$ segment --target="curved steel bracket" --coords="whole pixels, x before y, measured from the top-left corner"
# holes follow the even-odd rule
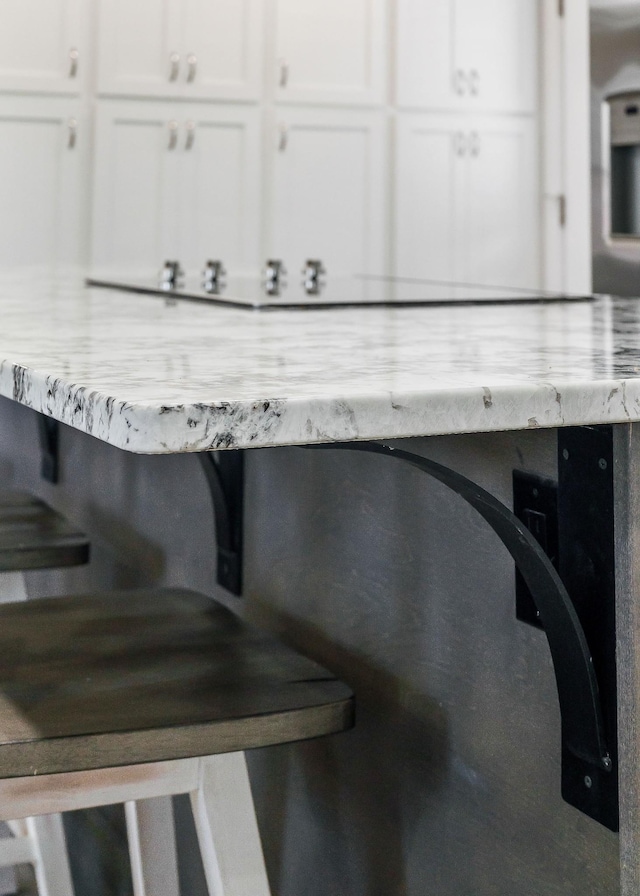
[[[563,767],[563,797],[613,830],[617,828],[617,818],[603,817],[597,805],[597,792],[616,784],[613,759],[605,741],[605,730],[598,684],[591,653],[581,624],[573,604],[556,570],[528,528],[504,505],[485,490],[463,476],[435,462],[409,452],[383,444],[382,443],[335,443],[308,447],[322,449],[337,449],[378,454],[404,461],[439,481],[458,494],[482,516],[496,533],[513,558],[529,589],[540,615],[549,644],[556,678],[561,715]],[[577,778],[586,794],[573,796],[573,784]],[[572,787],[565,787],[565,779],[571,781]]]
[[[243,515],[244,457],[241,450],[232,451],[205,452],[198,455],[206,477],[214,512],[217,547],[217,582],[236,596],[242,594],[242,549]]]
[[[59,437],[60,425],[57,420],[38,413],[37,417],[41,455],[41,476],[50,483],[57,484],[59,480]]]

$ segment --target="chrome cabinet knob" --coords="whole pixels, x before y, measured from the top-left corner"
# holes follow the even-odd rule
[[[460,96],[465,95],[467,88],[467,78],[465,72],[461,69],[457,69],[454,76],[454,88],[456,93]]]
[[[463,132],[456,132],[453,139],[454,144],[454,148],[455,154],[459,157],[465,157],[467,150],[467,140]]]
[[[68,120],[68,139],[67,144],[69,149],[75,148],[77,141],[77,120],[73,117]]]
[[[169,137],[168,146],[168,150],[173,150],[176,148],[178,139],[178,122],[174,120],[170,120],[168,124]]]
[[[77,48],[71,48],[69,52],[69,78],[72,79],[76,78],[78,73],[79,57],[79,52]]]
[[[286,88],[288,84],[289,78],[289,66],[285,59],[281,58],[278,63],[279,67],[279,77],[278,81],[280,88]]]
[[[169,60],[169,81],[173,82],[177,81],[179,75],[180,59],[180,55],[174,52],[170,55]]]
[[[281,123],[278,128],[278,150],[281,152],[285,152],[288,146],[289,138],[289,129],[287,125],[283,123]]]
[[[480,77],[479,72],[475,69],[471,69],[468,76],[468,80],[470,93],[474,96],[478,96],[480,91],[479,88]]]
[[[188,83],[193,83],[195,80],[197,72],[197,66],[198,62],[197,57],[194,53],[190,53],[187,57],[187,77],[186,79]]]
[[[475,131],[471,133],[469,140],[469,150],[472,157],[478,157],[480,153],[481,145],[480,135]]]
[[[196,129],[196,123],[191,120],[186,122],[186,134],[185,149],[188,151],[192,149],[195,141]]]

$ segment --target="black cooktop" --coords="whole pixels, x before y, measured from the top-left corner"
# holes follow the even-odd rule
[[[417,278],[364,275],[345,275],[332,277],[306,288],[302,280],[276,285],[268,284],[258,275],[225,277],[216,287],[205,290],[199,281],[186,279],[177,286],[163,286],[157,281],[125,277],[95,275],[87,278],[87,285],[190,301],[197,301],[257,310],[299,309],[324,309],[340,307],[407,307],[433,305],[493,303],[542,303],[576,301],[590,301],[592,296],[566,294],[501,286],[455,283]]]

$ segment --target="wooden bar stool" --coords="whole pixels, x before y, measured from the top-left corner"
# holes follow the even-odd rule
[[[349,688],[317,664],[248,625],[212,599],[188,590],[166,589],[38,599],[0,606],[0,818],[21,818],[119,802],[143,806],[143,800],[189,792],[210,896],[267,896],[269,891],[243,750],[307,739],[344,730],[353,724],[353,697]],[[145,864],[144,850],[138,850],[140,886],[154,874]],[[136,843],[130,849],[136,863]]]
[[[63,517],[38,499],[21,492],[0,492],[0,603],[25,600],[27,596],[23,572],[30,570],[74,566],[88,562],[89,542],[85,535],[76,529]],[[73,891],[61,817],[57,814],[44,817],[7,820],[14,837],[0,839],[0,867],[6,868],[25,863],[33,866],[40,896],[70,896]]]

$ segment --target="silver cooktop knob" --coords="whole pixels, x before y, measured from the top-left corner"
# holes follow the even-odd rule
[[[212,294],[219,294],[225,287],[226,270],[222,262],[218,260],[206,260],[202,276],[202,286],[205,292]]]
[[[318,259],[308,259],[306,262],[302,272],[303,278],[303,286],[307,294],[312,295],[316,295],[320,293],[326,282],[326,270],[322,261]]]
[[[263,276],[263,284],[266,292],[270,295],[278,295],[280,291],[286,287],[286,269],[283,262],[280,260],[269,259],[266,263]]]
[[[184,283],[184,272],[179,261],[165,261],[164,265],[161,271],[159,280],[160,288],[167,291],[181,288]]]

